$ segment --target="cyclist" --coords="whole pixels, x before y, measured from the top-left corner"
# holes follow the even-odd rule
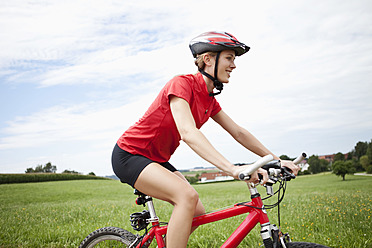
[[[215,97],[229,81],[231,72],[236,68],[234,61],[236,56],[240,56],[247,52],[250,48],[237,40],[234,36],[225,32],[206,32],[193,39],[189,45],[199,71],[196,75],[176,76],[167,83],[141,119],[128,129],[119,139],[113,151],[112,159],[113,169],[122,182],[128,184],[147,195],[172,203],[174,207],[168,226],[166,244],[168,248],[177,247],[186,247],[189,236],[193,230],[191,226],[193,217],[204,213],[204,208],[195,190],[187,181],[179,171],[168,162],[170,158],[182,140],[195,152],[201,157],[226,173],[236,178],[245,167],[236,167],[216,150],[199,129],[210,117],[227,131],[236,140],[247,149],[260,156],[272,154],[275,159],[280,159],[273,154],[249,132],[234,122],[221,108]],[[299,168],[290,161],[283,161],[283,165],[289,168],[297,175]],[[259,168],[258,172],[263,175],[263,184],[268,180],[267,172]],[[250,182],[258,182],[257,171],[251,178]]]

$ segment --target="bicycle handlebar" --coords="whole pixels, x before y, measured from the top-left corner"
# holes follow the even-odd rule
[[[243,181],[245,180],[249,180],[250,179],[250,175],[255,171],[263,166],[267,163],[273,160],[273,156],[270,154],[261,158],[251,165],[246,169],[239,173],[239,179]]]
[[[305,154],[307,153],[303,153],[292,162],[297,165],[298,164],[303,160],[305,159],[307,155]]]
[[[255,171],[268,163],[273,160],[273,156],[271,155],[266,155],[258,160],[253,164],[251,165],[245,170],[239,173],[239,179],[243,181],[245,180],[249,180],[250,179],[250,175]],[[306,153],[302,153],[301,155],[296,158],[293,162],[294,164],[298,164],[307,157]],[[279,169],[273,169],[271,172],[273,176],[273,174],[279,174],[281,170]],[[280,166],[280,161],[278,161],[279,163]]]

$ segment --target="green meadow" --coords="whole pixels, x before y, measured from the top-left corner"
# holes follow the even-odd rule
[[[7,184],[0,185],[0,247],[77,247],[82,240],[91,232],[101,227],[108,226],[117,226],[134,232],[129,221],[129,215],[134,212],[141,212],[144,208],[135,204],[135,197],[130,187],[113,180],[76,180],[72,181],[64,181],[33,183]],[[346,182],[332,174],[319,174],[317,175],[301,176],[294,180],[288,182],[285,197],[281,205],[281,224],[283,232],[289,232],[293,241],[317,242],[331,247],[364,248],[372,247],[372,222],[371,218],[372,198],[372,177],[346,175]],[[250,199],[246,184],[242,182],[230,182],[196,185],[195,186],[207,211],[215,211]],[[190,238],[189,247],[219,247],[235,229],[245,217],[244,215],[199,227]],[[260,229],[256,227],[245,239],[240,247],[259,247],[262,243],[259,233]],[[159,201],[155,201],[156,212],[162,221],[167,221],[171,213],[172,208],[169,204]],[[278,225],[277,208],[268,210],[270,222]],[[264,202],[267,205],[274,203],[278,197],[273,197]],[[261,187],[260,191],[264,197],[265,189]],[[154,243],[150,247],[157,247]]]

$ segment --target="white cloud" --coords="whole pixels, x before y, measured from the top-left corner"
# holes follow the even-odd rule
[[[5,149],[35,147],[39,147],[56,143],[70,141],[87,141],[94,140],[100,142],[119,130],[123,130],[131,125],[140,118],[145,111],[147,106],[155,96],[154,94],[148,94],[137,98],[135,101],[122,106],[112,107],[99,102],[93,102],[79,105],[65,106],[55,106],[35,113],[29,116],[19,117],[8,123],[8,127],[2,130],[7,136],[0,139],[0,149]]]
[[[0,46],[6,48],[0,51],[0,76],[3,80],[16,85],[28,82],[40,87],[54,87],[62,85],[69,87],[85,87],[86,93],[92,95],[89,102],[78,101],[35,110],[26,115],[15,114],[6,119],[0,132],[0,151],[4,154],[14,149],[31,149],[39,155],[31,156],[24,160],[33,161],[50,157],[61,164],[72,164],[88,156],[92,164],[102,156],[106,157],[113,143],[124,130],[141,116],[165,82],[175,75],[196,72],[188,46],[189,39],[207,30],[227,30],[252,47],[251,52],[236,60],[238,67],[232,74],[231,82],[218,98],[226,112],[235,120],[250,130],[275,152],[296,155],[301,146],[313,153],[348,151],[360,139],[370,139],[372,122],[370,115],[372,108],[370,100],[371,84],[372,47],[371,2],[362,0],[349,2],[327,1],[312,3],[305,1],[264,2],[240,1],[231,6],[220,0],[211,5],[209,1],[142,1],[133,2],[113,1],[81,1],[71,0],[62,2],[44,1],[8,1],[0,4]],[[209,124],[203,130],[221,152],[234,162],[245,160],[246,153],[239,149],[227,135],[215,135],[221,131],[215,124]],[[173,158],[175,165],[186,166],[185,158],[194,157],[189,149],[182,146]],[[73,149],[67,149],[60,154],[50,148],[61,142],[75,144]],[[324,136],[335,137],[332,143],[323,142]],[[89,172],[90,167],[86,163],[81,169]],[[10,160],[1,160],[1,169]],[[90,147],[79,148],[77,144],[84,144]],[[20,161],[17,166],[25,166],[25,162]],[[197,157],[192,163],[201,163]],[[101,168],[101,162],[92,168]],[[348,139],[336,136],[349,135]],[[37,147],[45,152],[36,152]]]

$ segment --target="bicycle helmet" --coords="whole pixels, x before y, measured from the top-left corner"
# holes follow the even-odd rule
[[[202,69],[198,68],[199,71],[213,81],[215,88],[220,92],[214,93],[210,93],[210,96],[214,96],[221,93],[223,88],[223,84],[217,80],[217,74],[218,62],[220,54],[223,50],[231,50],[235,51],[236,56],[240,56],[249,51],[250,47],[246,46],[245,44],[240,42],[232,35],[226,32],[221,32],[213,31],[204,33],[196,37],[190,41],[189,46],[194,58],[198,57],[197,56],[206,52],[217,52],[216,60],[215,65],[214,77],[207,73]]]
[[[240,56],[249,51],[250,47],[247,46],[243,43],[239,42],[234,36],[226,32],[220,32],[214,31],[212,32],[207,32],[200,35],[191,40],[189,46],[194,57],[195,58],[200,54],[210,51],[213,52],[220,52],[224,50],[235,50],[236,56]]]

